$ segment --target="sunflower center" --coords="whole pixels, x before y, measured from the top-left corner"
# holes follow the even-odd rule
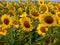
[[[40,1],[40,5],[41,4],[44,2]]]
[[[53,18],[50,16],[48,16],[44,18],[45,22],[49,24],[53,23]]]
[[[4,19],[4,24],[8,25],[9,24],[9,20],[7,19],[8,18]]]
[[[19,23],[17,22],[19,21],[15,20],[14,19],[13,24],[17,25]]]
[[[46,29],[44,28],[46,27],[42,27],[41,26],[40,31],[44,33]]]
[[[38,12],[34,11],[31,11],[31,14],[36,17],[39,16]]]
[[[24,25],[26,28],[30,28],[30,25],[28,21],[26,21],[25,20]]]
[[[59,12],[58,17],[60,17],[60,13]]]

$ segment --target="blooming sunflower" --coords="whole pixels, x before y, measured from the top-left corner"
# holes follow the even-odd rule
[[[15,8],[11,3],[7,2],[6,5],[6,7],[10,10],[14,10],[15,12]]]
[[[47,12],[48,10],[48,8],[46,4],[42,5],[41,5],[39,9],[40,12],[43,13]]]
[[[0,7],[3,6],[2,2],[1,4],[0,2]]]
[[[60,3],[56,6],[58,6],[59,9],[60,7]]]
[[[55,12],[57,12],[58,11],[58,7],[57,6],[53,6],[51,9]]]
[[[50,13],[46,12],[48,13],[41,14],[39,18],[39,19],[41,23],[46,25],[49,26],[55,26],[57,22],[56,19],[56,17]]]
[[[26,4],[28,4],[28,0],[26,0]]]
[[[1,27],[3,26],[0,26],[0,35],[1,35],[5,36],[7,33],[8,32]]]
[[[39,16],[39,12],[35,9],[31,9],[30,12],[30,16],[33,18],[37,19]]]
[[[24,11],[22,15],[19,16],[22,17],[26,17],[27,15],[26,11],[25,13]]]
[[[40,35],[45,36],[46,35],[46,31],[48,31],[48,27],[47,29],[46,26],[43,24],[39,24],[37,28],[37,33]]]
[[[30,18],[26,17],[22,17],[20,20],[21,27],[22,27],[24,31],[32,31],[33,27],[31,23]]]
[[[41,5],[45,4],[44,3],[44,0],[38,0],[38,4]]]
[[[23,11],[23,8],[19,7],[21,8],[18,8],[18,11]]]
[[[8,13],[8,15],[12,15],[15,16],[15,11],[11,10],[9,10]]]
[[[60,19],[60,11],[55,13],[57,14],[56,15],[57,19]]]
[[[13,19],[12,24],[14,27],[18,28],[19,27],[18,20],[15,18],[11,18]]]
[[[3,14],[1,18],[3,25],[3,27],[6,28],[10,27],[10,26],[12,22],[12,17],[11,19],[10,15],[4,14],[4,16]]]
[[[53,3],[49,1],[47,5],[50,9],[51,8],[53,7]]]

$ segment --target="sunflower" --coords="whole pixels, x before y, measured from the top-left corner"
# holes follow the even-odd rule
[[[56,15],[57,19],[60,19],[60,11],[55,13],[57,14]]]
[[[37,19],[39,16],[39,12],[35,9],[31,9],[30,12],[30,16],[33,18]]]
[[[53,6],[51,9],[55,12],[57,12],[58,11],[58,7],[57,6]]]
[[[13,19],[12,24],[14,27],[18,28],[19,27],[18,20],[15,18],[11,18]]]
[[[4,16],[3,14],[1,18],[3,25],[3,27],[6,28],[10,27],[10,26],[12,22],[12,17],[11,19],[10,15],[4,14]]]
[[[21,26],[24,31],[32,31],[33,27],[31,23],[30,18],[26,17],[22,17],[20,20],[20,22]]]
[[[24,11],[22,15],[19,16],[22,17],[27,17],[27,13],[25,12]]]
[[[13,4],[14,6],[18,6],[20,5],[16,2],[14,2]]]
[[[2,2],[1,4],[0,2],[0,7],[3,6]]]
[[[18,11],[23,11],[23,8],[19,7],[21,8],[18,8]]]
[[[56,17],[50,13],[46,12],[48,13],[41,14],[39,17],[40,22],[48,26],[52,26],[56,25],[57,21],[56,22]]]
[[[38,4],[41,5],[45,4],[44,3],[44,0],[38,0]]]
[[[7,2],[6,5],[6,7],[10,10],[14,10],[15,12],[15,8],[11,3]]]
[[[47,5],[50,9],[51,8],[53,7],[53,3],[49,1]]]
[[[42,5],[41,5],[39,9],[41,13],[43,13],[48,12],[48,8],[46,4]]]
[[[56,6],[58,6],[59,9],[60,7],[60,3]]]
[[[40,35],[45,36],[46,35],[46,31],[48,31],[48,27],[47,29],[46,26],[43,24],[39,24],[37,28],[37,33]]]
[[[6,30],[1,27],[3,26],[0,26],[0,35],[1,35],[5,36],[7,33],[7,31]]]
[[[15,16],[15,11],[11,10],[9,10],[8,13],[8,15],[12,15]]]

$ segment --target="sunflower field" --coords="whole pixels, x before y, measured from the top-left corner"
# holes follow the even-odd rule
[[[32,1],[33,0],[25,0],[25,2],[24,2],[21,0],[18,2],[11,2],[13,1],[6,2],[3,0],[1,1],[0,2],[0,45],[60,45],[60,2],[56,1],[57,2],[52,2],[49,0],[43,1],[45,0],[38,0],[36,3],[36,0]]]

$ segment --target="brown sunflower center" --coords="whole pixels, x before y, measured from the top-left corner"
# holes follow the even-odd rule
[[[58,17],[60,17],[60,13],[59,12]]]
[[[31,14],[36,17],[39,16],[38,12],[34,11],[31,11]]]
[[[14,19],[13,24],[17,25],[19,23],[17,22],[19,21],[15,20]]]
[[[53,18],[50,16],[48,16],[44,18],[45,22],[49,24],[52,24],[53,22]]]
[[[41,4],[44,2],[40,1],[40,5]]]
[[[25,20],[24,25],[26,28],[30,28],[30,25],[28,21],[26,21]]]
[[[46,31],[45,27],[41,27],[40,30],[40,31],[44,33]]]
[[[4,20],[4,24],[8,25],[9,23],[9,19],[5,18]]]

